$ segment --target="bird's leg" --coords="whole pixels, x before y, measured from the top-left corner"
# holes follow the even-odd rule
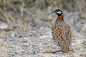
[[[60,45],[59,41],[58,44]]]

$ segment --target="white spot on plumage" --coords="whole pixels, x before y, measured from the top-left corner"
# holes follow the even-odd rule
[[[63,29],[63,35],[65,39],[65,33],[64,35],[65,29]]]
[[[57,13],[61,14],[63,12],[59,11]]]

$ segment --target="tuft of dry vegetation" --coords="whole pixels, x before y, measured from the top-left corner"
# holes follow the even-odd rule
[[[61,0],[53,0],[55,1],[51,0],[26,0],[28,1],[24,0],[0,0],[0,20],[8,23],[9,26],[12,30],[14,26],[15,28],[16,26],[21,27],[25,25],[26,25],[26,23],[30,21],[34,21],[35,18],[38,17],[42,16],[42,18],[45,17],[45,13],[44,15],[43,12],[39,13],[41,12],[39,12],[40,10],[43,11],[48,12],[52,12],[50,11],[56,9],[60,8],[58,9],[63,9],[65,11],[85,11],[86,5],[86,0],[63,0],[65,1]],[[37,12],[38,9],[39,11]]]
[[[7,29],[12,30],[27,30],[27,26],[28,28],[27,24],[29,23],[33,24],[30,26],[35,26],[34,21],[36,18],[42,19],[46,21],[46,20],[50,20],[51,22],[53,14],[52,16],[50,15],[51,11],[57,9],[61,9],[65,11],[66,12],[72,12],[79,11],[77,12],[81,11],[85,11],[86,5],[86,0],[63,0],[65,1],[61,0],[53,0],[55,1],[51,0],[26,0],[28,1],[24,0],[0,0],[0,21],[2,21],[8,24],[9,28]]]

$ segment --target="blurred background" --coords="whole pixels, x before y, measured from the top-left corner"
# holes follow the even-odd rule
[[[57,57],[55,56],[60,57],[64,56],[67,57],[86,57],[86,25],[86,0],[0,0],[0,57]],[[57,17],[57,15],[52,13],[51,12],[57,9],[61,9],[63,11],[64,15],[65,22],[70,25],[72,32],[72,39],[70,47],[70,52],[67,54],[62,54],[60,50],[60,47],[55,44],[52,38],[52,33],[51,35],[53,24],[54,26],[55,21]]]

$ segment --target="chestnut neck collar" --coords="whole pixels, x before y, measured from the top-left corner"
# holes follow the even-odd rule
[[[56,22],[59,21],[64,21],[64,16],[58,16],[56,20]]]

